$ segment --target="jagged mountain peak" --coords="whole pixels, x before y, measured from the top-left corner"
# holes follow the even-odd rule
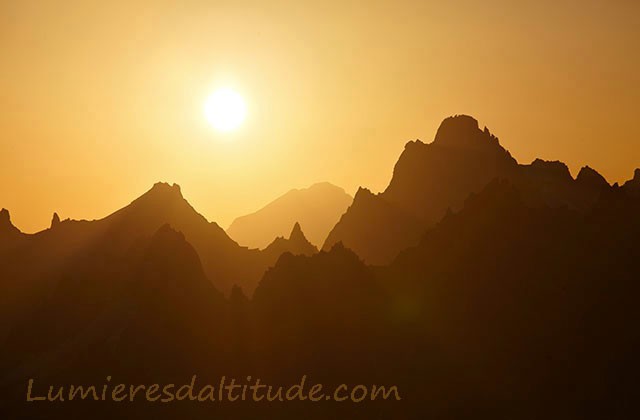
[[[0,211],[0,226],[11,224],[10,215],[9,211],[5,208],[2,208]]]
[[[634,175],[632,179],[627,181],[623,184],[623,188],[629,192],[634,195],[637,195],[640,191],[640,168],[636,168],[634,172]]]
[[[156,182],[153,186],[146,194],[157,195],[163,195],[172,196],[176,197],[183,198],[181,191],[181,189],[179,185],[175,183],[171,184],[164,182]]]
[[[0,231],[18,233],[20,232],[19,229],[12,224],[9,211],[7,209],[3,208],[0,211]]]
[[[162,209],[177,208],[188,208],[193,209],[183,196],[179,185],[162,182],[157,182],[147,191],[132,202],[129,207],[129,211],[136,209],[148,212],[156,213]]]
[[[217,226],[214,222],[209,223],[204,216],[197,212],[183,196],[179,185],[162,182],[158,182],[149,190],[136,199],[128,206],[121,210],[130,214],[136,214],[141,217],[146,217],[160,220],[169,217],[165,222],[169,221],[173,218],[180,217],[186,222],[188,220],[192,223],[199,223],[203,222]]]
[[[426,144],[419,139],[415,139],[417,140],[412,140],[407,142],[404,147],[404,150],[410,150],[414,148],[419,148],[425,146]]]
[[[451,205],[460,205],[469,192],[478,191],[492,179],[497,176],[507,176],[517,170],[517,162],[488,129],[481,130],[476,119],[467,115],[458,115],[445,119],[441,124],[432,143],[426,144],[418,140],[407,143],[394,168],[393,176],[389,185],[382,195],[386,199],[395,203],[400,203],[403,207],[423,213],[423,208],[437,207],[434,212],[426,217],[432,222],[439,220],[445,209]],[[416,195],[416,189],[422,190]],[[446,191],[448,187],[450,194]]]
[[[625,182],[624,185],[632,185],[632,184],[636,185],[640,185],[640,168],[636,168],[634,171],[634,175],[633,178]]]
[[[302,239],[306,241],[306,239],[302,230],[299,222],[296,222],[293,227],[289,237],[289,240],[298,240]]]
[[[443,121],[437,131],[433,144],[451,147],[476,148],[485,146],[488,144],[498,145],[498,138],[491,134],[486,127],[482,131],[479,127],[478,121],[473,117],[466,115],[457,115],[447,118]]]
[[[537,175],[545,178],[549,178],[561,180],[572,181],[573,179],[568,167],[565,163],[558,160],[553,161],[549,161],[538,158],[536,158],[529,166]]]
[[[3,207],[0,211],[0,248],[2,248],[5,240],[10,238],[14,239],[21,236],[24,236],[17,227],[12,224],[9,211]]]
[[[365,187],[360,186],[357,191],[354,197],[354,204],[356,201],[360,202],[364,200],[364,201],[372,199],[372,198],[375,199],[376,195],[369,189]]]
[[[345,247],[343,242],[341,241],[339,241],[334,244],[331,247],[328,252],[343,252],[347,250],[348,248]]]
[[[332,259],[337,258],[352,262],[358,264],[364,264],[360,256],[350,248],[346,246],[342,241],[339,241],[333,244],[329,250],[322,253],[318,254],[318,258],[328,258]]]
[[[318,252],[317,247],[310,243],[304,234],[300,225],[300,223],[296,222],[292,229],[288,239],[280,236],[275,239],[265,250],[266,253],[280,254],[286,252],[296,255],[312,255]]]
[[[306,237],[303,231],[299,222],[296,222],[293,227],[291,233],[289,237],[289,241],[294,249],[298,249],[300,253],[309,255],[317,252],[317,247],[310,242]]]
[[[599,173],[594,169],[588,166],[581,167],[581,169],[576,179],[580,184],[597,187],[609,186],[609,185],[605,178]]]
[[[438,131],[439,135],[444,131],[455,127],[458,129],[463,128],[470,131],[474,131],[479,129],[479,124],[477,120],[473,117],[469,115],[463,114],[458,114],[445,118],[442,122]],[[435,136],[438,137],[438,134]]]

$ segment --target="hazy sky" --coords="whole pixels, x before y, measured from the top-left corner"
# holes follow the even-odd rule
[[[565,160],[574,174],[587,163],[613,182],[631,178],[634,167],[640,167],[640,48],[639,1],[430,1],[184,1],[69,1],[41,2],[0,0],[0,207],[8,207],[17,226],[28,233],[48,226],[54,210],[63,218],[99,218],[123,206],[161,180],[180,184],[186,198],[204,215],[225,227],[237,216],[255,210],[287,190],[320,181],[331,181],[353,194],[360,184],[378,192],[385,187],[405,142],[417,138],[431,142],[441,119],[452,114],[468,113],[490,128],[521,163],[537,158]],[[231,86],[245,97],[248,107],[247,121],[237,132],[221,135],[207,126],[202,109],[206,97],[218,86]]]

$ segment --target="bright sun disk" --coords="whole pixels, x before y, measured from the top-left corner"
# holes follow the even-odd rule
[[[207,99],[204,106],[204,113],[209,124],[217,130],[223,132],[228,132],[236,129],[242,124],[245,119],[247,110],[245,102],[242,96],[237,92],[229,88],[220,88],[211,94]]]

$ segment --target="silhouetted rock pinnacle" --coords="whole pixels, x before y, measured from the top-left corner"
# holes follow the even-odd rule
[[[59,215],[55,212],[54,211],[51,223],[50,228],[53,228],[60,224],[60,220]]]
[[[12,224],[10,217],[10,214],[8,210],[4,208],[3,207],[0,211],[0,233],[7,232],[12,232],[17,233],[21,232]]]
[[[289,236],[289,241],[293,249],[300,254],[307,255],[311,255],[318,252],[318,248],[311,244],[308,240],[302,230],[300,223],[296,222]]]
[[[300,222],[296,222],[290,234],[289,239],[295,241],[306,241],[306,238],[303,232],[299,223]]]
[[[23,233],[16,227],[11,222],[9,211],[3,208],[0,211],[0,266],[2,266],[2,252],[18,244],[29,235]],[[1,324],[0,326],[0,337],[1,335]]]
[[[3,207],[0,211],[0,227],[11,225],[10,216],[10,214],[8,210],[4,208]]]

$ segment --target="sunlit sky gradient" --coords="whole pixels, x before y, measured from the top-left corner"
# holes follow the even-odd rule
[[[519,161],[528,162],[537,157],[567,161],[573,173],[586,163],[597,169],[612,182],[630,178],[640,163],[639,107],[640,103],[640,2],[634,1],[444,1],[227,1],[127,1],[121,2],[66,1],[62,2],[0,1],[0,207],[8,207],[18,228],[31,232],[48,226],[54,210],[63,218],[99,218],[126,204],[160,180],[179,183],[187,199],[204,215],[225,227],[237,216],[255,210],[289,189],[327,180],[353,193],[360,184],[377,191],[385,187],[405,142],[416,138],[431,141],[442,118],[456,113],[472,114],[492,130]],[[219,86],[228,86],[243,94],[249,109],[244,126],[232,133],[219,134],[208,125],[201,110],[206,97]]]

